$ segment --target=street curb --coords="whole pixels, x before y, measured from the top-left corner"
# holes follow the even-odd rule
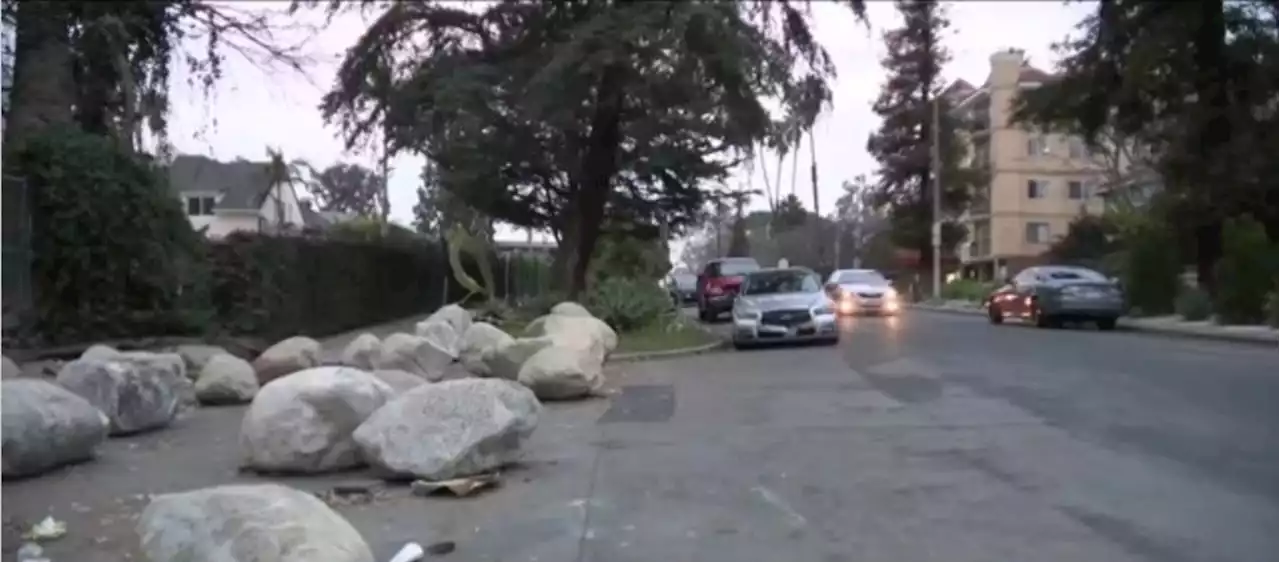
[[[715,351],[725,347],[727,342],[721,339],[709,343],[692,347],[662,350],[635,352],[616,355],[609,358],[607,363],[626,363],[675,358],[698,355]]]
[[[1186,339],[1210,340],[1257,345],[1265,345],[1274,347],[1280,344],[1280,340],[1274,332],[1270,334],[1251,334],[1200,332],[1182,329],[1161,328],[1134,324],[1122,318],[1118,327],[1122,331],[1151,334]],[[925,305],[914,304],[908,305],[909,309],[931,312],[973,316],[984,316],[986,312],[982,309],[966,309],[939,307]]]

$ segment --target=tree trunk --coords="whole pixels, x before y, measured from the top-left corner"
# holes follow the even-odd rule
[[[561,268],[557,270],[570,299],[576,299],[587,290],[587,273],[601,230],[612,179],[618,169],[617,156],[621,135],[621,113],[623,101],[623,80],[624,68],[618,63],[605,68],[598,86],[594,114],[575,194],[569,205],[569,223],[558,259],[562,260]]]
[[[4,142],[5,148],[17,148],[33,137],[54,126],[70,125],[73,121],[72,106],[75,97],[71,56],[69,2],[29,1],[21,3],[17,9],[13,85],[11,92],[11,108],[7,118]]]
[[[1215,178],[1216,172],[1227,172],[1222,163],[1224,149],[1231,141],[1230,123],[1223,117],[1228,102],[1221,74],[1225,38],[1224,5],[1223,0],[1204,0],[1201,5],[1200,26],[1194,42],[1195,63],[1197,71],[1195,80],[1196,104],[1201,109],[1202,121],[1199,128],[1199,158],[1204,173],[1197,174],[1196,188],[1211,185],[1225,178]],[[1202,225],[1196,229],[1196,268],[1198,285],[1211,294],[1216,294],[1217,284],[1214,274],[1214,267],[1221,254],[1220,233],[1225,217],[1221,205],[1213,205],[1211,201]]]

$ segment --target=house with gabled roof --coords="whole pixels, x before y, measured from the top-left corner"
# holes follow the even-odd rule
[[[307,212],[293,185],[272,186],[269,179],[267,163],[242,160],[223,162],[201,155],[177,155],[169,166],[169,184],[174,193],[182,202],[183,208],[193,227],[211,238],[222,238],[233,232],[261,232],[274,233],[300,231],[309,226],[322,226],[325,219],[317,212]]]

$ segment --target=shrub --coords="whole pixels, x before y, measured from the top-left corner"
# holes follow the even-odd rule
[[[994,288],[994,284],[971,279],[959,279],[944,285],[941,290],[941,294],[944,299],[951,300],[961,300],[978,302],[984,300],[991,292]]]
[[[32,140],[5,162],[7,172],[17,174],[28,182],[30,202],[34,329],[45,343],[75,343],[114,338],[194,334],[207,330],[210,318],[203,282],[205,278],[201,237],[192,230],[178,199],[173,196],[161,170],[148,158],[127,152],[108,139],[73,131],[52,131]]]
[[[1207,320],[1213,314],[1213,304],[1208,294],[1199,288],[1183,285],[1175,304],[1175,311],[1186,320],[1195,321]]]
[[[1267,296],[1266,309],[1269,319],[1268,321],[1270,326],[1274,328],[1280,326],[1280,307],[1277,302],[1277,292],[1274,288]]]
[[[1124,263],[1122,279],[1130,306],[1151,315],[1172,313],[1181,283],[1179,277],[1181,267],[1174,238],[1164,226],[1156,223],[1149,223],[1132,227],[1125,237]]]
[[[1249,217],[1237,217],[1226,222],[1222,232],[1222,257],[1216,265],[1214,273],[1217,284],[1217,292],[1214,305],[1219,321],[1225,324],[1262,324],[1267,320],[1266,307],[1267,294],[1273,289],[1276,275],[1276,249],[1269,240],[1263,226]]]
[[[586,305],[592,314],[604,321],[618,331],[625,332],[643,328],[666,319],[675,312],[669,295],[653,281],[640,279],[627,279],[615,277],[600,281],[588,295]]]

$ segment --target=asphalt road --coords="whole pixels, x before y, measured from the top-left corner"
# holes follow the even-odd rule
[[[1250,562],[1275,559],[1277,536],[1277,352],[1259,346],[1174,339],[1142,334],[988,326],[981,318],[911,311],[902,317],[849,319],[840,347],[777,348],[614,366],[608,372],[613,399],[547,406],[523,466],[506,474],[504,487],[468,500],[423,499],[394,488],[371,503],[338,506],[385,561],[406,540],[455,542],[458,550],[444,559],[475,561],[608,562],[933,562],[1075,561],[1084,562]],[[122,560],[132,551],[130,518],[147,494],[258,478],[235,471],[239,408],[204,409],[166,432],[112,442],[96,462],[34,480],[4,483],[5,516],[28,521],[50,514],[69,520],[69,536],[49,549],[55,560]],[[363,475],[286,479],[292,485],[315,490]]]

